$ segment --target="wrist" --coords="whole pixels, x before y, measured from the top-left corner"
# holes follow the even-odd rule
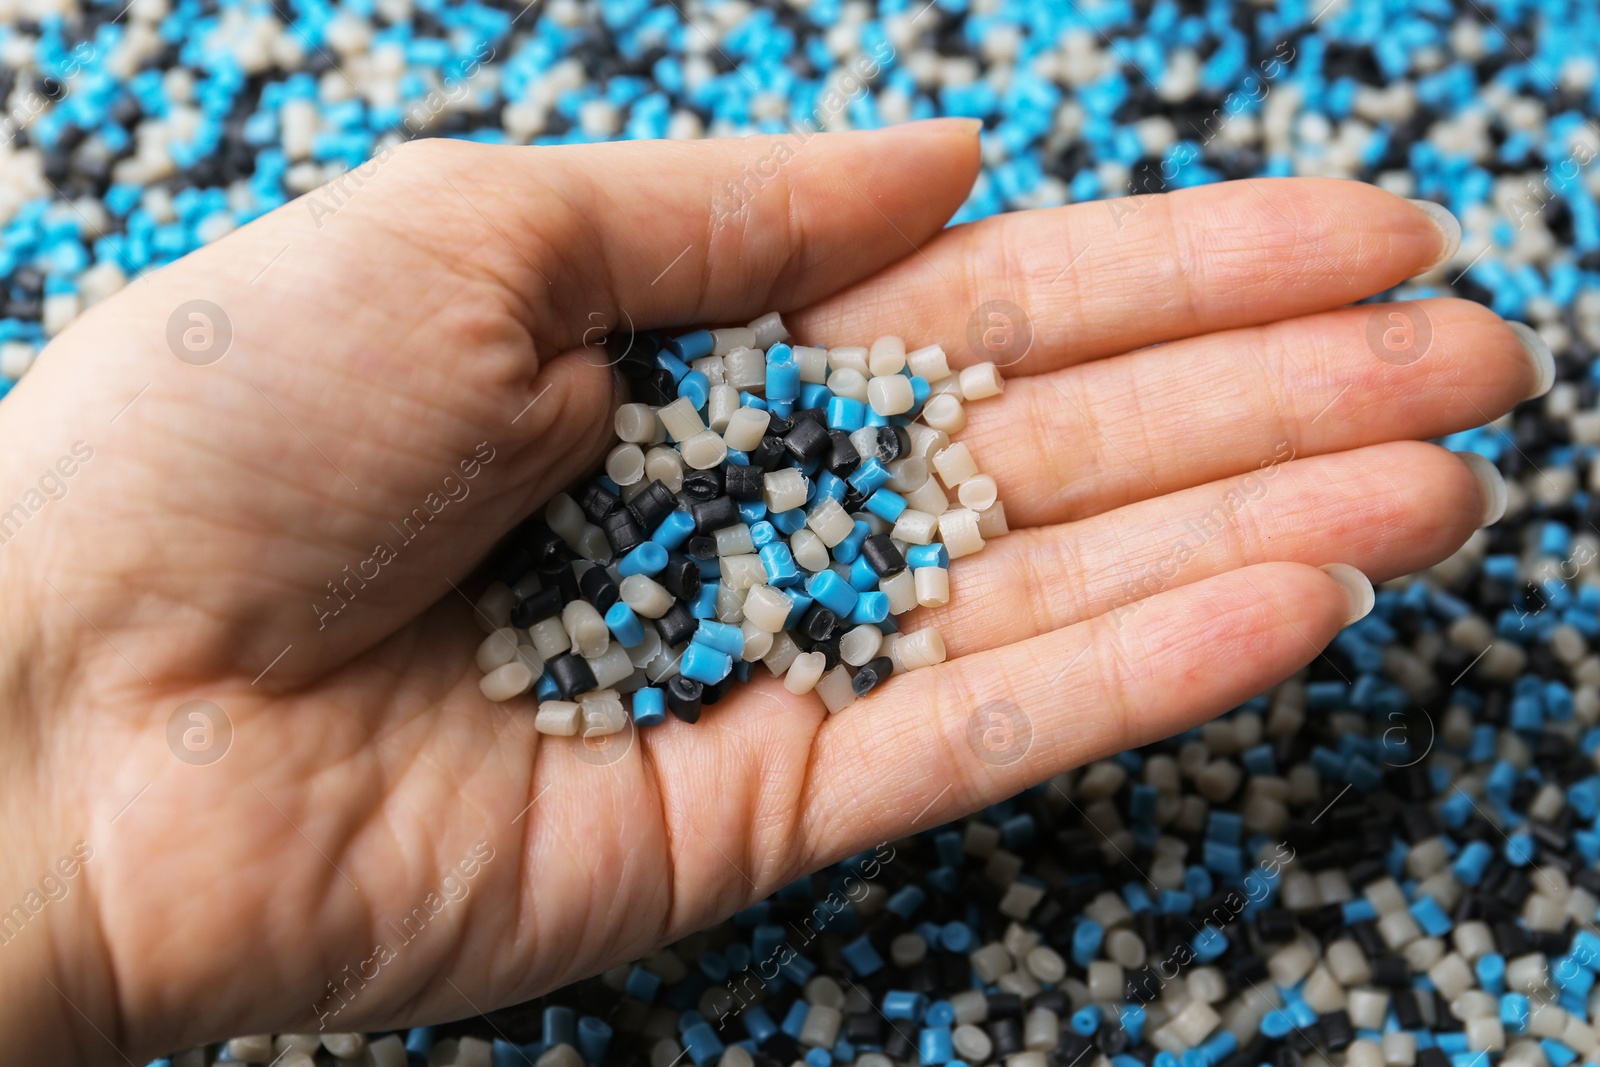
[[[0,1065],[46,1062],[123,1063],[113,988],[101,954],[90,950],[99,929],[89,883],[96,850],[86,836],[47,842],[57,821],[46,816],[46,804],[32,809],[16,803],[16,790],[9,789],[2,814],[7,850],[0,862],[0,1032],[8,1036],[0,1048]]]
[[[0,1034],[0,1067],[14,1063],[63,1062],[124,1064],[113,981],[105,961],[93,888],[96,846],[93,828],[76,796],[81,783],[93,773],[75,758],[73,702],[64,681],[86,670],[75,648],[45,640],[42,620],[53,616],[39,604],[40,583],[20,544],[0,545],[0,587],[8,591],[0,612],[0,838],[7,846],[0,853]]]

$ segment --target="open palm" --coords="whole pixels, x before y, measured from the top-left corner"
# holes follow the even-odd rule
[[[1246,699],[1309,662],[1352,614],[1348,589],[1317,567],[1340,561],[1383,580],[1443,559],[1495,510],[1496,485],[1444,450],[1411,441],[1483,423],[1550,384],[1553,367],[1482,307],[1445,299],[1408,306],[1403,320],[1422,340],[1399,355],[1371,340],[1374,308],[1345,306],[1429,268],[1448,242],[1424,213],[1385,192],[1345,181],[1261,181],[1007,216],[940,232],[977,173],[974,126],[938,121],[876,134],[821,135],[774,158],[774,140],[529,148],[415,143],[135,284],[79,319],[0,408],[0,483],[9,502],[68,466],[0,549],[6,589],[0,789],[11,851],[1,862],[7,901],[19,897],[82,839],[93,855],[0,954],[0,993],[36,1037],[0,1054],[21,1059],[68,1033],[84,1061],[118,1062],[235,1033],[288,1029],[350,1030],[460,1017],[526,998],[699,927],[840,856],[949,819],[1073,766],[1181,729]],[[473,570],[506,531],[603,456],[622,386],[595,343],[605,331],[747,320],[775,308],[807,343],[867,343],[882,333],[944,346],[958,366],[989,355],[1008,365],[1006,394],[973,407],[963,439],[998,482],[1014,532],[956,566],[953,604],[924,616],[945,634],[951,661],[898,678],[836,717],[763,676],[689,725],[674,721],[597,749],[533,732],[531,704],[490,705],[476,687]]]

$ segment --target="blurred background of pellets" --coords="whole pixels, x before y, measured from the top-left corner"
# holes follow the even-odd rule
[[[1062,776],[979,815],[833,867],[672,948],[494,1017],[392,1035],[254,1036],[173,1057],[183,1067],[222,1056],[244,1062],[668,1067],[1007,1063],[1008,1067],[1463,1067],[1597,1063],[1600,729],[1596,348],[1600,346],[1600,126],[1595,123],[1600,16],[1593,4],[1550,0],[1343,0],[1254,4],[1168,0],[966,0],[782,3],[623,0],[487,3],[0,0],[0,393],[25,373],[45,343],[85,308],[158,267],[409,139],[430,136],[535,144],[858,128],[946,114],[983,119],[984,172],[956,220],[1266,174],[1351,177],[1448,206],[1466,230],[1459,253],[1400,295],[1463,295],[1536,328],[1557,355],[1559,384],[1499,423],[1445,441],[1495,462],[1511,482],[1506,519],[1431,572],[1380,589],[1376,610],[1298,678],[1187,735]],[[973,709],[973,753],[998,764],[1018,759],[1031,739],[1030,710],[1000,704]],[[975,336],[1015,345],[1030,334],[1026,308],[1006,306],[1003,330]],[[845,901],[818,933],[803,921],[832,899]],[[335,214],[340,198],[316,192],[306,210]]]

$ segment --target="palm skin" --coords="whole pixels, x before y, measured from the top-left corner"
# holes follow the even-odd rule
[[[978,168],[974,126],[939,122],[810,140],[729,221],[712,221],[712,195],[772,147],[768,140],[526,149],[423,142],[374,165],[331,215],[295,202],[134,285],[79,319],[0,409],[0,486],[15,500],[80,439],[95,453],[0,551],[7,586],[0,798],[9,843],[0,884],[14,901],[80,839],[94,851],[79,875],[0,952],[8,1063],[40,1058],[65,1039],[81,1062],[124,1062],[240,1032],[373,1028],[461,1017],[528,997],[687,933],[842,855],[944,821],[1069,768],[1222,712],[1308,663],[1350,615],[1346,590],[1317,567],[1343,561],[1382,581],[1443,559],[1484,519],[1485,493],[1465,463],[1411,440],[1485,422],[1545,384],[1506,325],[1474,304],[1427,302],[1432,347],[1407,366],[1374,358],[1365,341],[1369,308],[1342,307],[1429,268],[1445,242],[1428,218],[1396,197],[1348,182],[1270,181],[1005,217],[941,232]],[[955,567],[956,600],[930,615],[950,644],[950,663],[902,677],[835,718],[765,677],[688,725],[672,722],[597,754],[575,741],[539,737],[527,704],[489,705],[476,689],[473,569],[504,532],[603,456],[621,387],[596,348],[597,329],[739,322],[776,307],[801,339],[827,345],[898,333],[972,362],[967,320],[996,296],[1027,309],[1034,340],[1003,397],[974,406],[963,438],[998,481],[1015,532]],[[196,298],[221,307],[232,329],[226,354],[202,367],[174,356],[167,320]],[[1175,538],[1266,460],[1267,491],[1171,566]],[[184,704],[198,699],[223,709],[232,737],[214,763],[183,750]],[[997,701],[1027,722],[1028,745],[992,759],[973,740]],[[397,551],[329,617],[330,594],[382,541]],[[404,543],[391,526],[446,488],[468,486]],[[396,937],[406,915],[464,885],[411,940]]]

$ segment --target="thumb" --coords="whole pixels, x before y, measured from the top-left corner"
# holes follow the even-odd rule
[[[472,221],[496,226],[504,236],[479,246],[528,301],[529,331],[552,353],[587,343],[597,321],[648,328],[746,320],[767,311],[804,306],[917,251],[958,209],[975,179],[979,161],[978,122],[943,118],[867,132],[807,133],[692,142],[628,142],[544,148],[418,144],[415,149],[452,157],[448,169],[436,170]],[[456,234],[435,231],[438,239],[455,240]]]

